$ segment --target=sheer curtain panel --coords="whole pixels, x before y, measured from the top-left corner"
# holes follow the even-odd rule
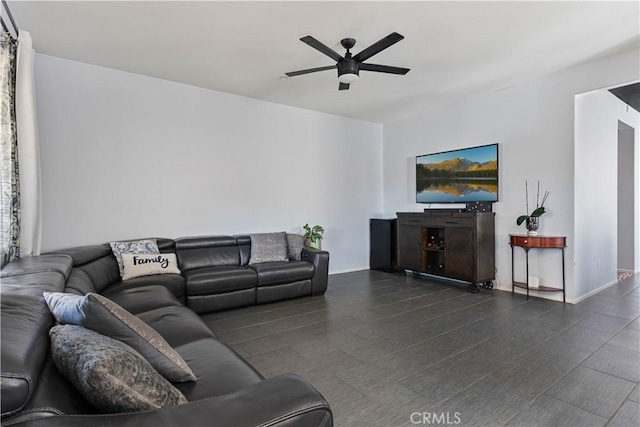
[[[34,59],[35,53],[32,47],[32,40],[28,32],[20,30],[18,39],[16,77],[16,114],[19,161],[20,196],[20,257],[39,255],[41,243],[41,189],[40,166],[38,142],[34,72]]]

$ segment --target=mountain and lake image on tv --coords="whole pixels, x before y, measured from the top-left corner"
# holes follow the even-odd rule
[[[418,156],[416,158],[416,203],[457,203],[480,202],[496,202],[498,198],[498,144],[487,145]]]

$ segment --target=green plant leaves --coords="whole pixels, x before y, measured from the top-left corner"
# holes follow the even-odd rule
[[[542,206],[533,211],[530,215],[522,215],[517,218],[516,223],[518,225],[520,225],[530,217],[539,217],[543,214],[545,213],[545,208]]]
[[[542,206],[534,210],[530,216],[533,217],[538,217],[545,213],[545,208]]]
[[[323,237],[324,229],[322,226],[318,225],[311,227],[310,228],[308,224],[304,224],[303,228],[305,232],[305,237],[310,240],[310,241],[315,242],[322,239]]]

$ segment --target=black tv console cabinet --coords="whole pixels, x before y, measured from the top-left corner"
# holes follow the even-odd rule
[[[422,213],[397,213],[397,268],[463,281],[469,283],[469,291],[479,293],[479,287],[493,288],[492,282],[495,278],[495,214],[491,212],[444,212],[431,211]]]

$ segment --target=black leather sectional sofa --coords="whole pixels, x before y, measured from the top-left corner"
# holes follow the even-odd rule
[[[196,313],[200,313],[306,295],[321,294],[326,290],[328,273],[328,253],[309,248],[303,248],[302,260],[248,265],[251,246],[249,236],[212,236],[177,239],[157,239],[160,253],[175,252],[182,273],[140,277],[122,282],[115,258],[108,244],[67,249],[35,257],[16,260],[3,268],[1,282],[1,392],[2,425],[67,426],[205,426],[331,426],[333,422],[330,407],[323,397],[305,380],[295,375],[287,375],[266,379],[228,346],[221,342]],[[99,414],[57,370],[49,352],[49,330],[55,322],[43,298],[43,292],[65,292],[83,295],[92,292],[99,293],[117,303],[156,330],[185,359],[198,381],[174,384],[190,403],[149,411],[114,414]]]
[[[251,246],[250,236],[212,236],[210,237],[188,237],[175,240],[175,250],[186,285],[185,303],[196,312],[201,313],[236,307],[269,302],[302,296],[324,294],[327,287],[329,253],[306,247],[302,250],[301,261],[273,262],[249,265]],[[161,250],[173,251],[172,247],[161,239],[158,242]]]

